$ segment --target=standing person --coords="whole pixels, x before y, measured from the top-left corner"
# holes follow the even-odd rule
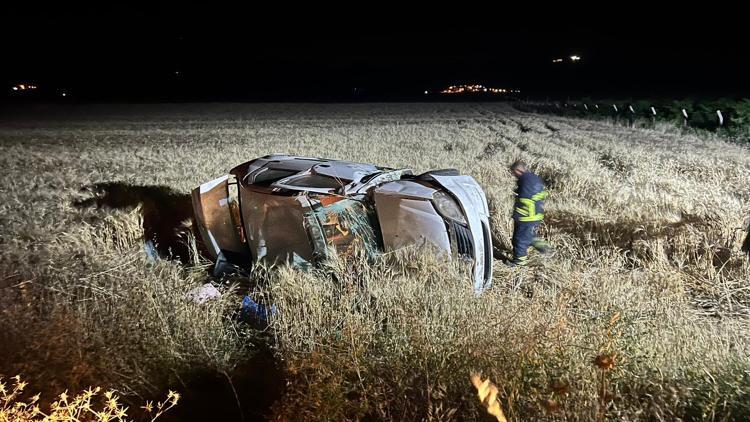
[[[519,160],[513,163],[510,170],[517,179],[516,200],[513,213],[514,227],[512,241],[514,259],[505,264],[511,267],[526,265],[528,248],[533,247],[541,253],[548,253],[551,248],[549,243],[538,237],[536,232],[539,225],[544,218],[543,201],[548,197],[548,193],[541,178],[529,170],[524,162]]]

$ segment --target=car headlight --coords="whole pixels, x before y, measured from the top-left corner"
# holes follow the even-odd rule
[[[433,194],[433,203],[438,211],[443,217],[451,219],[465,225],[467,224],[467,222],[458,203],[450,195],[440,191],[438,191]]]

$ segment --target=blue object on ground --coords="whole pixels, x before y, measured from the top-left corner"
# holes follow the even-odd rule
[[[275,315],[277,311],[276,305],[267,306],[256,302],[248,295],[245,295],[243,299],[241,311],[241,316],[243,320],[253,320],[267,325],[269,317]]]

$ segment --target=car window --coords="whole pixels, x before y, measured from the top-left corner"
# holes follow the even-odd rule
[[[350,183],[350,180],[333,178],[319,175],[309,174],[286,181],[284,184],[289,186],[313,188],[336,189],[346,185]]]
[[[253,184],[263,186],[267,186],[274,182],[279,180],[293,175],[297,173],[297,171],[284,170],[274,169],[267,169],[260,173],[256,175],[254,179]]]

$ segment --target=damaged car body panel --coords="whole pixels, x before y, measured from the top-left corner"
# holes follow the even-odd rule
[[[439,251],[472,263],[474,289],[478,293],[490,285],[492,270],[492,250],[486,199],[481,188],[472,177],[459,175],[456,170],[439,170],[416,176],[408,169],[394,169],[352,162],[276,154],[263,157],[236,166],[228,175],[204,184],[193,191],[193,201],[200,233],[214,259],[224,259],[239,267],[246,268],[255,263],[285,263],[305,267],[323,261],[333,251],[347,256],[361,250],[369,257],[410,245],[428,245]]]
[[[237,194],[237,183],[232,176],[226,175],[203,184],[192,192],[192,200],[194,212],[201,237],[204,241],[209,255],[215,260],[225,259],[234,262],[248,262],[251,256],[244,234],[240,207]]]
[[[412,181],[403,180],[384,184],[374,190],[374,198],[378,213],[384,247],[388,251],[411,245],[429,244],[438,250],[450,253],[451,249],[448,234],[445,229],[443,219],[435,209],[431,202],[433,195],[436,190]]]
[[[301,265],[312,262],[313,250],[304,223],[305,216],[308,211],[302,202],[298,200],[297,195],[275,195],[271,193],[260,192],[253,189],[243,188],[240,195],[243,208],[243,218],[253,262],[265,261],[270,263],[285,262]]]

